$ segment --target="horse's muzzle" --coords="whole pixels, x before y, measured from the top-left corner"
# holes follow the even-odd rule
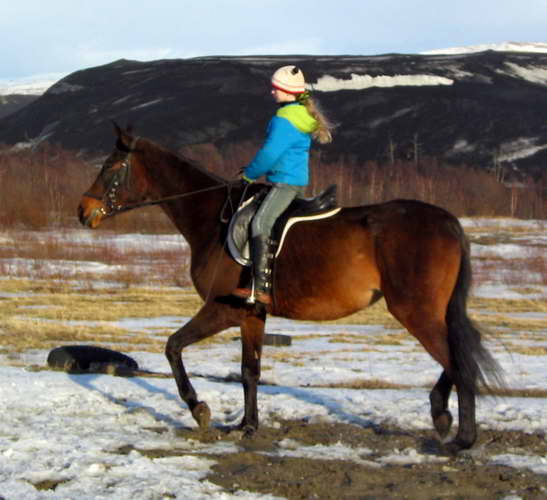
[[[106,213],[105,209],[102,204],[90,202],[86,203],[86,200],[82,200],[82,201],[78,207],[78,217],[81,224],[86,227],[93,229],[99,226]]]

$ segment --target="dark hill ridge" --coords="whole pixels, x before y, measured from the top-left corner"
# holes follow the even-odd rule
[[[0,95],[0,119],[13,113],[27,105],[39,97],[35,95],[10,94],[8,95]]]
[[[37,142],[45,140],[92,154],[100,154],[112,150],[113,138],[109,120],[133,124],[139,133],[173,149],[190,144],[213,143],[219,147],[245,140],[261,141],[266,123],[276,108],[270,97],[269,77],[277,66],[294,63],[301,66],[326,112],[338,125],[335,142],[321,150],[324,158],[333,161],[342,155],[360,160],[385,160],[387,149],[392,146],[397,157],[411,157],[418,146],[419,154],[441,156],[452,162],[465,162],[490,168],[497,159],[509,168],[538,174],[547,164],[547,53],[487,52],[456,55],[307,56],[276,56],[214,57],[146,62],[120,60],[107,65],[78,71],[59,81],[42,96],[22,109],[0,120],[0,143]]]

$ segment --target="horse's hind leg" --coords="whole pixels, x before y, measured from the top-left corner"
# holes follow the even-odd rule
[[[200,311],[192,319],[176,332],[170,336],[166,344],[165,353],[171,367],[181,398],[185,401],[198,425],[203,429],[208,427],[210,419],[210,410],[207,404],[198,400],[197,394],[188,377],[181,356],[183,348],[237,324],[237,322],[231,317],[230,310],[225,306],[209,303],[204,305]]]
[[[264,337],[265,317],[265,312],[259,315],[247,317],[241,324],[242,344],[242,361],[241,365],[245,407],[244,416],[241,422],[240,427],[246,435],[252,435],[257,429],[259,425],[257,403],[257,386],[260,376],[260,371],[261,357]]]
[[[441,439],[445,438],[449,433],[453,420],[452,416],[448,408],[448,401],[453,385],[452,381],[445,371],[443,371],[439,379],[432,390],[430,394],[431,414],[434,426]]]
[[[406,316],[394,313],[411,334],[415,336],[434,359],[439,362],[444,369],[443,373],[430,394],[431,414],[435,428],[442,438],[448,434],[452,421],[452,416],[448,409],[448,400],[452,386],[456,385],[458,392],[458,431],[456,437],[449,443],[445,447],[448,452],[455,453],[463,449],[470,448],[476,440],[475,399],[475,394],[468,384],[464,383],[464,379],[453,364],[448,339],[448,330],[445,320],[429,321],[425,319],[433,316],[433,312],[427,313],[416,306],[414,313]]]

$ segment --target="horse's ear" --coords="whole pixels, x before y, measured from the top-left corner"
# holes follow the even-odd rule
[[[110,120],[114,128],[114,130],[118,138],[120,138],[123,132],[121,128],[117,123],[116,121],[112,120]]]
[[[130,130],[124,131],[113,119],[112,122],[114,129],[118,139],[118,144],[121,144],[128,148],[129,148],[130,145],[132,141],[132,137],[130,135]]]

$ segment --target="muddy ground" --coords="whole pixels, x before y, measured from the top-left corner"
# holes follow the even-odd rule
[[[535,474],[529,470],[489,464],[491,456],[509,453],[547,457],[546,437],[544,433],[531,434],[482,430],[474,450],[462,452],[458,457],[447,458],[441,462],[397,465],[383,463],[377,460],[392,453],[398,454],[409,447],[434,458],[442,457],[440,446],[433,434],[426,431],[406,431],[390,427],[377,427],[365,428],[353,425],[324,423],[314,424],[298,421],[282,421],[276,428],[262,427],[252,439],[242,438],[241,433],[227,429],[213,429],[202,434],[195,430],[179,430],[180,437],[208,442],[222,440],[236,443],[241,451],[220,455],[206,455],[217,461],[207,479],[221,486],[225,491],[233,493],[243,490],[294,499],[368,499],[391,498],[426,499],[446,498],[463,499],[500,499],[504,498],[547,499],[547,475]],[[342,444],[354,448],[367,448],[373,451],[361,457],[366,464],[343,460],[322,460],[318,458],[294,458],[281,456],[279,443],[287,438],[302,446]],[[188,451],[140,450],[144,454],[154,457],[189,453]]]

